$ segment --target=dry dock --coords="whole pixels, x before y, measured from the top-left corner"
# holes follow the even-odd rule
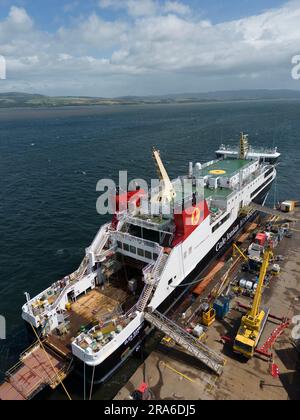
[[[238,302],[249,306],[250,300],[242,296],[234,298],[231,303],[231,309],[223,321],[217,321],[208,329],[205,340],[207,346],[223,355],[227,360],[223,375],[219,378],[206,370],[192,357],[174,344],[162,344],[149,356],[132,377],[116,396],[115,400],[128,400],[133,392],[138,389],[144,381],[148,384],[152,398],[156,400],[228,400],[232,399],[247,400],[300,400],[300,369],[299,354],[292,340],[292,330],[296,327],[291,322],[288,328],[283,327],[280,335],[275,334],[274,342],[270,351],[273,355],[273,362],[258,354],[248,361],[233,353],[232,344],[222,341],[223,336],[234,338],[240,324],[242,314],[246,313],[238,306]],[[292,320],[294,316],[300,315],[300,223],[296,222],[292,226],[293,238],[285,238],[275,250],[275,254],[284,256],[284,261],[280,262],[281,272],[278,277],[274,277],[264,291],[263,298],[263,305],[270,307],[271,313],[281,318],[285,317]],[[258,348],[271,341],[272,333],[280,328],[281,321],[269,318],[259,343]],[[298,209],[294,216],[300,218],[300,213]]]

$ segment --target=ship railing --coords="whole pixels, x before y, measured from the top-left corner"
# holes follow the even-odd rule
[[[250,144],[249,151],[251,153],[271,154],[276,154],[278,153],[278,149],[276,147],[274,148],[261,147],[251,146]],[[235,152],[233,153],[239,152],[239,147],[235,146],[227,145],[221,145],[218,151],[220,151]]]
[[[134,217],[127,216],[125,220],[128,224],[130,224],[143,228],[151,230],[159,230],[163,232],[166,227],[170,224],[171,220],[172,219],[164,220],[160,221],[162,222],[155,222],[153,218],[151,220],[151,215],[149,215],[149,219],[143,219],[142,216],[138,216]]]
[[[127,210],[125,211],[120,212],[117,214],[118,222],[119,222],[117,227],[117,231],[121,231],[123,227],[127,221],[128,217],[129,214]]]
[[[106,224],[100,228],[94,240],[89,248],[87,248],[87,252],[92,252],[96,253],[100,251],[102,246],[102,248],[103,248],[105,244],[104,241],[106,242],[109,231],[109,229],[111,225],[112,224],[108,223]]]
[[[152,262],[145,267],[143,271],[143,276],[145,277],[153,272],[154,267],[155,263],[154,261]]]
[[[157,243],[140,238],[131,235],[127,233],[119,232],[112,232],[112,238],[117,239],[115,240],[127,243],[134,244],[150,248],[155,249],[158,247]]]
[[[156,261],[154,261],[145,267],[143,271],[143,276],[147,283],[147,279],[151,279],[156,283],[158,282],[160,278],[165,267],[165,264],[168,257],[166,253],[165,255],[164,249],[162,246],[158,252],[159,252],[158,257]]]
[[[182,214],[183,211],[192,207],[194,203],[195,197],[193,193],[184,197],[176,197],[174,201],[174,213],[177,214]],[[196,195],[196,200],[198,203],[205,200],[204,187],[204,183],[203,185],[203,191],[200,196],[200,194]],[[184,200],[184,204],[183,206],[183,202]]]
[[[50,308],[50,311],[55,310],[59,305],[61,301],[67,292],[73,285],[75,283],[71,283],[71,284],[66,285],[64,289],[62,289],[62,290],[58,297],[53,303]]]
[[[59,294],[59,295],[57,298],[50,307],[51,308],[46,311],[48,312],[49,310],[51,311],[55,310],[60,304],[62,300],[66,295],[69,290],[79,281],[83,279],[83,277],[76,281],[72,281],[65,286]],[[86,277],[93,276],[95,275],[91,274]]]
[[[114,245],[107,249],[103,249],[102,252],[96,255],[95,256],[95,260],[96,262],[100,262],[104,260],[103,259],[109,256],[114,254],[115,253],[117,249],[117,245]]]
[[[73,281],[77,281],[81,279],[85,274],[88,266],[88,256],[86,255],[83,260],[81,264],[77,270],[69,276],[70,280]]]
[[[202,170],[223,160],[221,159],[223,158],[218,158],[220,159],[216,159],[209,162],[203,163],[201,166],[201,170]]]
[[[153,292],[153,290],[158,283],[161,277],[162,271],[164,270],[166,262],[165,259],[169,258],[164,252],[164,248],[161,248],[159,255],[155,263],[150,265],[143,271],[144,277],[144,281],[145,285],[136,306],[137,311],[142,312],[144,311],[150,300]]]
[[[266,172],[266,171],[269,167],[271,170],[272,165],[266,165],[263,167],[258,168],[255,172],[254,172],[250,174],[244,180],[242,184],[242,186],[244,186],[257,179],[257,177],[258,177]],[[237,185],[237,189],[239,189],[239,187],[241,186]]]
[[[165,254],[164,253],[164,248],[161,248],[160,251],[159,255],[154,265],[153,269],[154,279],[158,281],[160,277],[161,273],[164,268],[165,267],[162,267],[163,262]]]
[[[24,365],[23,361],[19,360],[18,362],[5,373],[5,377],[7,378],[11,378],[16,372],[20,370],[20,368],[24,366]],[[36,347],[36,343],[32,346],[31,350],[34,348],[32,347]]]

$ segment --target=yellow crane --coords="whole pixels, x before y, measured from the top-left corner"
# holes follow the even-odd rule
[[[161,190],[159,194],[154,198],[154,201],[166,203],[170,203],[176,196],[176,192],[175,191],[172,183],[167,172],[163,163],[160,155],[160,151],[154,148],[153,149],[153,158],[155,162],[157,167],[158,173],[161,183]]]
[[[242,319],[240,328],[234,342],[234,351],[243,355],[247,358],[253,358],[254,353],[263,329],[268,315],[265,311],[261,309],[261,304],[264,282],[270,262],[273,257],[273,254],[271,250],[266,250],[264,254],[262,266],[260,272],[258,284],[253,303],[251,308],[247,314]]]
[[[249,259],[239,247],[234,243],[233,246],[233,257],[236,257],[236,253],[237,251],[246,262],[249,262]]]

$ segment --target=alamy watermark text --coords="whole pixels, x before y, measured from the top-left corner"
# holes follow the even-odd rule
[[[1,54],[0,56],[0,80],[5,80],[6,78],[6,61],[5,56],[4,58]]]
[[[292,59],[292,64],[294,65],[292,69],[292,78],[295,80],[300,80],[300,55],[294,55]]]
[[[0,340],[5,340],[6,338],[6,321],[4,317],[0,315]]]

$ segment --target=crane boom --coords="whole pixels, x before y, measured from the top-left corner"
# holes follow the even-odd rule
[[[270,262],[270,258],[271,260],[273,253],[269,250],[267,250],[264,255],[264,257],[262,265],[260,272],[258,284],[253,303],[249,316],[250,317],[254,319],[257,318],[258,314],[259,314],[262,297],[264,282]]]
[[[264,284],[264,282],[271,259],[273,256],[272,250],[267,250],[264,254],[263,261],[260,272],[258,284],[257,288],[251,308],[247,314],[242,319],[240,327],[234,343],[234,351],[243,355],[248,358],[254,357],[253,356],[257,345],[267,319],[269,312],[261,308],[261,304]]]
[[[171,202],[172,200],[176,195],[175,191],[171,182],[169,176],[161,159],[160,152],[160,151],[154,148],[153,151],[153,157],[156,163],[158,171],[159,177],[163,185],[162,186],[160,201],[166,201]]]

